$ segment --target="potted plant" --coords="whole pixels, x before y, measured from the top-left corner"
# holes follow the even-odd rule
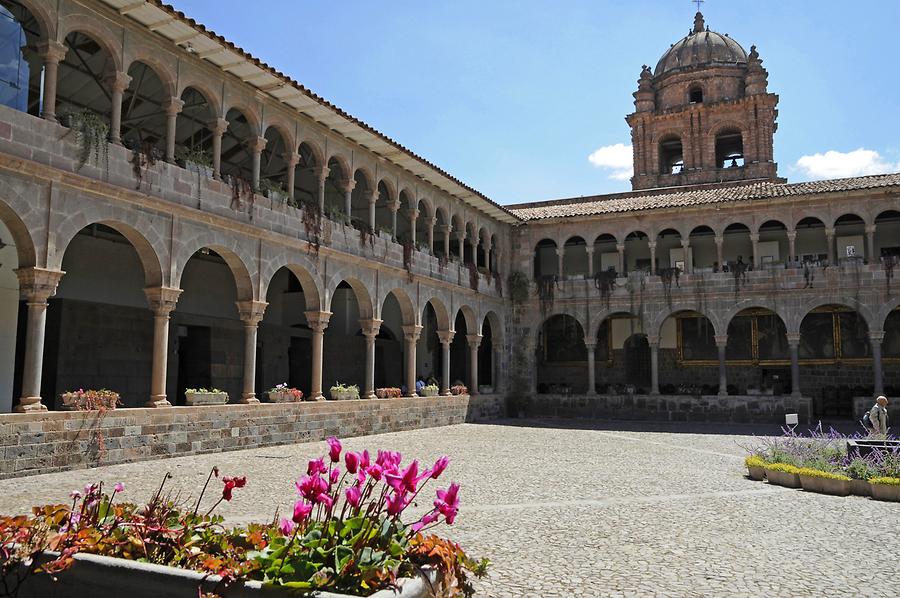
[[[751,455],[745,458],[745,464],[748,469],[748,473],[750,478],[757,481],[761,481],[765,479],[765,469],[766,463],[762,458],[757,455]]]
[[[86,390],[80,389],[76,391],[69,391],[61,394],[59,409],[65,411],[86,411],[115,409],[121,403],[119,393],[105,389],[95,390]]]
[[[896,502],[900,502],[900,477],[885,477],[875,477],[868,479],[871,485],[872,497],[877,500]]]
[[[275,403],[298,402],[303,401],[303,392],[298,389],[288,386],[287,383],[281,383],[270,389],[266,392],[266,397],[269,402]]]
[[[464,395],[468,395],[468,389],[465,385],[461,384],[456,384],[450,387],[450,391],[451,395],[455,396]]]
[[[213,165],[211,156],[200,148],[187,148],[179,147],[176,152],[176,157],[186,170],[193,172],[200,176],[211,178],[213,177]]]
[[[103,166],[108,174],[108,140],[110,128],[105,119],[96,113],[88,109],[84,109],[76,112],[72,112],[61,115],[61,122],[69,128],[71,133],[75,133],[75,138],[80,148],[78,163],[76,170],[80,170],[90,159],[99,167]]]
[[[846,496],[850,494],[849,477],[844,475],[811,468],[799,468],[797,472],[799,476],[802,488],[807,491],[839,496]]]
[[[386,387],[382,388],[377,388],[375,391],[377,399],[383,399],[400,398],[402,395],[402,389],[395,387]]]
[[[778,485],[790,488],[800,488],[801,484],[797,467],[784,463],[766,463],[765,468],[766,478],[770,484]]]
[[[191,406],[222,405],[229,403],[229,398],[227,393],[221,390],[214,388],[210,389],[202,388],[194,389],[190,388],[185,390],[186,405]]]
[[[344,385],[338,382],[330,388],[330,396],[331,400],[351,400],[360,398],[359,391],[359,387],[356,385]]]
[[[868,480],[872,477],[877,477],[877,471],[874,467],[872,462],[867,459],[860,457],[854,457],[847,466],[846,472],[850,479],[850,493],[857,496],[872,496],[872,490],[871,485]]]
[[[439,395],[440,390],[438,386],[434,384],[431,384],[424,386],[420,392],[420,395],[424,397],[434,397]]]
[[[288,192],[280,182],[269,180],[271,179],[262,179],[259,183],[260,190],[264,193],[266,197],[276,202],[287,204],[290,197]]]

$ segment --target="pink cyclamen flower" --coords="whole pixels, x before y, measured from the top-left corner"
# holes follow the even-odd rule
[[[284,536],[290,536],[293,532],[295,528],[294,522],[283,517],[280,522],[279,529],[280,533]]]
[[[120,482],[119,482],[115,484],[114,489],[117,493],[119,493],[124,492],[125,488],[125,487],[124,483]]]
[[[454,482],[445,490],[437,489],[436,494],[437,497],[434,503],[435,508],[445,517],[448,524],[453,524],[458,513],[459,503],[458,493],[459,491],[459,485]]]
[[[312,504],[299,500],[295,502],[292,520],[295,524],[300,524],[308,519],[313,507]]]
[[[368,450],[364,450],[360,455],[360,459],[359,466],[362,468],[368,468],[370,465],[370,455]]]
[[[439,516],[436,511],[431,511],[422,517],[418,522],[414,523],[411,527],[414,532],[419,532],[423,528],[428,525],[438,520]]]
[[[366,468],[366,471],[374,480],[379,481],[383,478],[383,470],[382,466],[376,463]]]
[[[399,516],[408,505],[407,497],[405,492],[396,491],[386,497],[387,513],[392,516]]]
[[[332,462],[336,463],[340,460],[340,456],[342,448],[341,442],[335,437],[333,436],[326,439],[329,449],[329,456]]]
[[[334,467],[331,471],[329,475],[330,480],[330,484],[333,485],[339,481],[340,471],[339,467]]]
[[[311,476],[304,476],[301,480],[296,483],[297,490],[300,495],[310,501],[315,502],[317,497],[327,492],[328,488],[328,483],[318,474]]]
[[[307,474],[311,476],[321,473],[327,472],[327,467],[324,463],[324,458],[320,457],[309,461],[308,464]]]
[[[70,492],[69,496],[74,500],[80,499],[82,495],[80,491],[76,490],[74,490]]]
[[[439,457],[430,471],[430,477],[433,479],[437,479],[443,472],[448,466],[450,461],[449,457],[447,455]]]
[[[349,474],[355,475],[358,470],[360,462],[360,457],[359,453],[349,451],[345,453],[344,457],[346,469]]]
[[[347,503],[356,508],[359,508],[361,503],[362,497],[361,492],[358,486],[351,486],[345,490],[345,495]]]
[[[408,492],[415,492],[417,488],[418,483],[421,478],[418,477],[418,461],[414,459],[402,472],[386,474],[386,483],[397,491],[404,490]]]

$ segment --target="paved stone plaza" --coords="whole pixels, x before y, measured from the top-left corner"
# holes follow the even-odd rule
[[[480,596],[896,596],[900,570],[899,505],[855,497],[837,498],[774,487],[744,479],[742,446],[751,442],[751,428],[732,428],[720,435],[721,428],[694,426],[695,433],[678,433],[675,426],[606,425],[583,430],[569,426],[574,422],[516,421],[492,425],[470,424],[349,439],[344,444],[352,449],[387,447],[429,462],[444,453],[454,458],[446,476],[462,483],[463,512],[449,533],[476,556],[488,556],[494,563],[490,576],[479,585]],[[91,481],[126,482],[128,499],[146,500],[167,470],[175,475],[172,485],[186,496],[199,490],[211,465],[218,465],[225,475],[247,474],[249,482],[221,512],[233,523],[270,518],[276,507],[286,508],[294,495],[291,481],[300,475],[308,458],[325,452],[323,442],[120,465],[0,481],[0,513],[22,512],[35,503],[66,500],[69,491]]]

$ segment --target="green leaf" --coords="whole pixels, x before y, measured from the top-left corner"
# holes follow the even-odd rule
[[[335,571],[343,571],[348,562],[353,558],[354,554],[353,550],[351,548],[344,546],[337,546],[335,549]]]

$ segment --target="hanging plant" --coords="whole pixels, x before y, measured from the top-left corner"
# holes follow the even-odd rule
[[[314,253],[318,258],[321,243],[322,223],[322,215],[316,202],[303,202],[302,219],[307,239],[307,247],[308,253]]]
[[[478,269],[474,262],[467,263],[469,274],[469,283],[471,289],[477,291],[478,289],[478,280],[479,274]]]
[[[140,190],[145,171],[155,166],[162,157],[160,150],[152,144],[148,142],[131,141],[126,143],[127,147],[132,150],[132,155],[129,161],[132,165],[132,171],[136,181],[136,190]]]
[[[402,241],[403,253],[403,263],[404,267],[408,273],[410,281],[412,281],[412,272],[411,272],[413,257],[414,245],[412,241],[407,239]]]
[[[706,298],[705,275],[701,272],[693,277],[695,281],[695,289],[698,304],[697,311],[701,313],[705,313],[706,303]]]
[[[267,179],[261,179],[259,185],[259,190],[263,192],[269,199],[280,202],[285,204],[289,203],[289,195],[286,189],[280,182]]]
[[[213,175],[213,164],[211,155],[199,148],[193,148],[177,147],[175,155],[177,160],[187,171],[196,173],[197,181],[197,194],[198,204],[201,198],[202,182],[202,178],[211,178]]]
[[[803,273],[805,282],[804,289],[809,288],[813,288],[813,283],[815,278],[814,271],[808,262],[804,262],[803,267]]]
[[[594,274],[594,282],[596,287],[599,291],[602,298],[605,302],[608,310],[610,306],[610,297],[616,286],[617,273],[613,271],[605,270],[607,271],[601,271]]]
[[[530,287],[530,282],[525,274],[519,271],[516,271],[509,274],[507,278],[507,286],[509,290],[509,295],[512,303],[518,305],[522,304],[528,299]]]
[[[646,272],[642,270],[628,273],[628,281],[626,284],[626,289],[629,294],[629,313],[636,316],[640,326],[640,330],[643,330],[644,303],[643,300],[646,283]],[[636,292],[635,287],[637,287],[638,303],[638,309],[635,311],[635,304],[634,300]],[[631,333],[634,334],[634,318],[630,318]]]
[[[680,269],[676,267],[671,267],[667,268],[658,269],[657,273],[661,280],[667,305],[671,308],[672,304],[671,293],[673,280],[679,289],[680,287],[679,281],[680,275]]]
[[[354,219],[351,224],[360,232],[360,249],[364,248],[367,243],[373,251],[374,249],[374,245],[375,233],[368,223],[361,220]]]
[[[891,281],[893,277],[895,262],[895,256],[883,256],[881,259],[882,268],[885,273],[885,279],[886,299],[889,299],[891,295]]]
[[[500,273],[494,270],[491,274],[493,280],[494,286],[497,291],[499,296],[503,297],[502,279]]]
[[[438,256],[438,262],[439,270],[442,274],[444,272],[449,262],[449,258],[445,255],[441,254],[443,255]]]
[[[232,194],[232,209],[237,211],[242,209],[243,205],[243,198],[246,197],[252,203],[252,199],[255,193],[250,182],[246,179],[240,176],[233,175],[229,177]]]
[[[733,274],[735,299],[737,299],[740,289],[742,283],[746,283],[746,273],[748,269],[748,264],[744,264],[742,261],[734,264],[731,268],[732,276]]]
[[[542,314],[546,314],[552,307],[555,297],[555,290],[558,286],[558,276],[554,275],[542,275],[537,280],[537,292],[540,302],[540,306]]]
[[[76,142],[80,148],[76,170],[80,170],[89,160],[99,167],[103,166],[107,179],[109,170],[108,147],[108,140],[110,128],[108,123],[96,113],[87,109],[64,115],[63,121],[70,130],[63,138],[74,132]]]

